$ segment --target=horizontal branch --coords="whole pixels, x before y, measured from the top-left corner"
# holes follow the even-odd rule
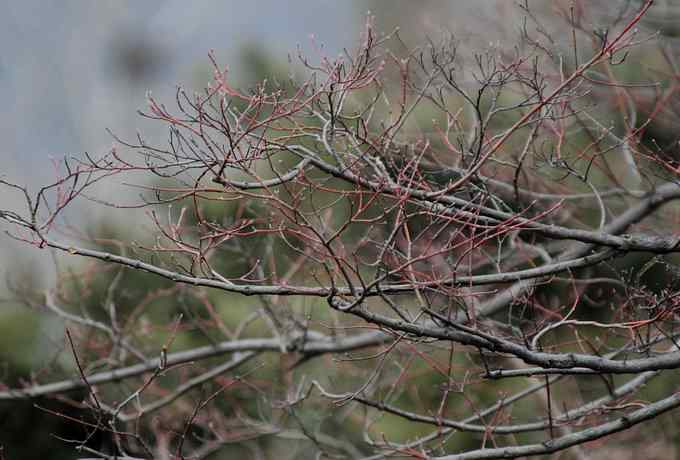
[[[555,239],[569,239],[595,245],[612,247],[620,250],[665,253],[680,251],[680,238],[676,235],[666,237],[642,234],[617,236],[610,233],[570,228],[557,225],[544,224],[522,217],[477,204],[467,200],[450,195],[434,195],[430,192],[401,185],[368,180],[353,173],[347,169],[341,169],[315,157],[314,153],[301,146],[289,146],[292,151],[301,150],[307,153],[302,158],[310,159],[313,164],[326,173],[372,191],[390,195],[401,199],[408,195],[413,201],[426,207],[435,213],[450,214],[455,210],[457,214],[466,213],[479,219],[485,217],[496,223],[510,220],[524,231],[534,231]],[[628,213],[644,209],[646,215],[667,202],[680,198],[680,185],[675,183],[666,183],[645,195],[635,207],[630,209]],[[463,210],[474,209],[479,215]]]
[[[277,339],[244,339],[236,341],[225,341],[212,346],[206,346],[173,353],[168,353],[163,363],[166,369],[177,365],[237,352],[281,352],[281,341]],[[289,351],[312,356],[328,353],[339,353],[379,345],[392,340],[390,335],[377,331],[370,332],[344,338],[330,338],[318,333],[310,332],[306,333],[312,340],[302,342],[295,348]],[[22,389],[15,389],[0,391],[0,400],[7,400],[33,398],[41,396],[53,395],[86,388],[86,383],[81,379],[71,379],[42,385],[37,385]],[[94,385],[119,381],[157,370],[161,364],[161,358],[156,358],[148,361],[129,366],[93,374],[86,377],[89,385]],[[301,342],[304,338],[301,333],[298,338]]]
[[[552,423],[566,424],[579,419],[603,407],[607,404],[617,400],[637,390],[655,377],[659,376],[661,371],[650,371],[641,374],[621,385],[611,390],[607,395],[572,409],[561,415],[554,417],[552,421],[548,419],[535,422],[507,425],[490,425],[470,423],[469,419],[461,421],[452,420],[440,417],[422,415],[393,406],[380,401],[375,401],[356,395],[351,395],[351,399],[370,407],[396,415],[411,421],[450,428],[463,432],[473,432],[495,434],[513,434],[525,432],[541,431],[550,427]],[[341,394],[334,395],[321,389],[323,395],[330,398],[340,400],[346,399],[349,395]]]
[[[238,284],[227,281],[186,275],[135,259],[106,252],[78,247],[47,239],[45,245],[68,253],[114,263],[160,276],[175,282],[218,289],[229,292],[245,295],[274,295],[327,297],[332,294],[350,295],[357,294],[367,297],[389,294],[411,293],[418,288],[452,286],[476,286],[511,282],[548,276],[569,270],[591,266],[614,257],[617,252],[610,250],[583,256],[577,259],[561,261],[534,268],[483,275],[474,275],[456,276],[448,279],[414,284],[386,284],[371,288],[366,292],[359,288],[338,287],[334,289],[327,287],[315,287],[284,285],[252,285]]]

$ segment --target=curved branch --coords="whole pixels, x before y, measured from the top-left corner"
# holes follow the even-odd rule
[[[658,401],[638,410],[620,417],[614,421],[606,423],[584,430],[572,433],[552,440],[548,440],[544,443],[488,449],[482,449],[461,454],[449,455],[431,458],[435,460],[474,460],[523,457],[525,456],[549,454],[604,437],[614,433],[628,429],[638,424],[656,417],[680,406],[680,392],[674,395]]]
[[[352,308],[350,304],[336,297],[330,297],[329,304],[340,311],[349,311],[353,314],[373,324],[419,337],[425,337],[456,342],[465,345],[477,347],[493,353],[505,353],[510,354],[529,364],[538,365],[545,368],[570,369],[577,368],[587,368],[603,373],[626,374],[665,369],[675,369],[680,367],[680,350],[653,357],[632,359],[614,360],[599,356],[573,353],[550,353],[532,350],[502,338],[491,335],[455,322],[430,310],[428,312],[450,327],[439,327],[433,322],[409,323],[400,319],[394,319],[371,311],[361,306]]]

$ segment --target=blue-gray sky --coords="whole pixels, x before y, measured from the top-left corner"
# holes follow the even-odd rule
[[[0,137],[0,158],[3,172],[19,179],[40,180],[48,177],[34,177],[44,168],[33,168],[50,156],[103,151],[113,142],[104,129],[110,128],[123,134],[134,133],[140,122],[134,111],[144,106],[146,90],[152,90],[159,98],[171,94],[176,84],[189,84],[196,67],[207,62],[207,52],[213,49],[225,65],[235,66],[239,47],[245,43],[258,43],[277,54],[293,51],[298,43],[305,45],[311,34],[321,38],[332,51],[351,43],[361,17],[352,3],[323,0],[308,0],[291,3],[273,0],[188,2],[180,0],[164,1],[75,1],[44,2],[33,1],[5,2],[0,21]],[[134,80],[115,66],[126,56],[134,61],[134,53],[125,47],[135,47],[143,42],[160,55]]]

